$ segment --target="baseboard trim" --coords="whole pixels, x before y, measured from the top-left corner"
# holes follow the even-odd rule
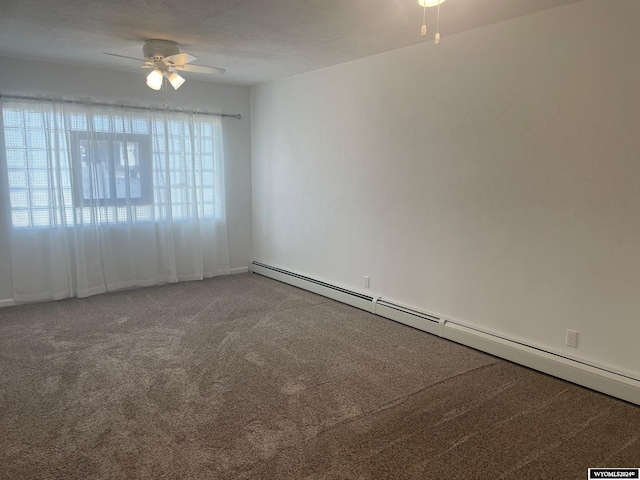
[[[19,303],[12,299],[6,299],[4,300],[0,300],[0,308],[5,307],[18,305]]]
[[[352,295],[342,293],[341,290],[349,291],[343,287],[335,287],[306,276],[254,261],[250,265],[249,271],[322,295],[412,327],[504,359],[635,404],[640,405],[640,380],[604,367],[575,360],[529,345],[504,338],[488,332],[466,326],[451,319],[440,318],[435,315],[372,297],[368,300]]]
[[[230,269],[229,274],[233,275],[234,274],[238,274],[250,272],[248,267],[237,267],[239,268],[234,268]]]

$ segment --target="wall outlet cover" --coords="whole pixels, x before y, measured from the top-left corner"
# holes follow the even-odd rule
[[[574,330],[568,329],[566,331],[566,345],[573,348],[577,348],[578,344],[578,338],[579,332]]]

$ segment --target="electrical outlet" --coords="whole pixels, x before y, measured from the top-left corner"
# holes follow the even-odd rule
[[[578,338],[579,332],[574,330],[567,329],[566,332],[566,345],[570,347],[577,348],[578,346]]]
[[[370,286],[370,277],[368,276],[364,276],[364,280],[363,282],[364,288],[367,288],[367,290]]]

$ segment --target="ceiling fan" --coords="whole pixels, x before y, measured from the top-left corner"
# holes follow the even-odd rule
[[[181,71],[212,74],[224,74],[226,70],[221,68],[189,64],[198,58],[186,52],[180,53],[177,43],[172,41],[166,40],[151,39],[146,41],[143,46],[143,51],[144,59],[140,59],[111,53],[104,52],[104,54],[136,61],[142,62],[141,68],[149,68],[153,69],[147,77],[147,85],[154,90],[161,90],[165,77],[176,91],[186,80],[176,72]]]

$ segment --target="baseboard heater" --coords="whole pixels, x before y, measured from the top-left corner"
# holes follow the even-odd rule
[[[375,309],[374,313],[378,315],[439,336],[443,336],[443,331],[444,321],[440,317],[419,311],[412,308],[400,305],[380,298],[375,303]]]
[[[341,287],[324,282],[292,272],[258,262],[254,261],[250,264],[250,271],[256,273],[299,287],[355,307],[374,313],[374,297],[366,295]]]
[[[621,399],[640,405],[640,379],[602,367],[571,359],[558,354],[518,342],[487,332],[429,313],[385,299],[364,294],[276,267],[253,261],[250,266],[251,272],[263,275],[333,299],[429,333],[566,380]]]

